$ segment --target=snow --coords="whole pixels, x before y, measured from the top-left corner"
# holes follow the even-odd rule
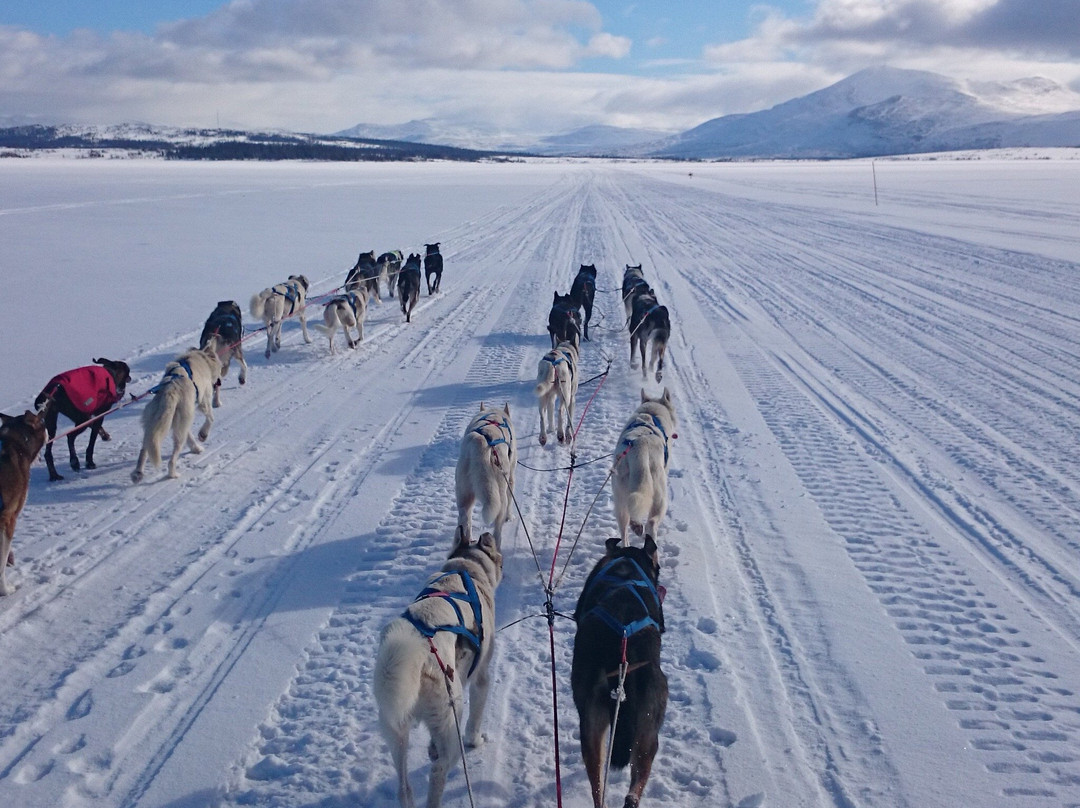
[[[595,338],[583,347],[584,375],[610,374],[581,388],[578,462],[607,456],[638,399],[642,373],[629,367],[617,289],[623,264],[642,262],[675,327],[665,379],[679,407],[668,515],[659,534],[667,627],[662,656],[672,692],[646,806],[1060,806],[1080,803],[1080,472],[1075,461],[1080,387],[1080,161],[1053,152],[1041,158],[718,164],[555,162],[500,164],[213,164],[131,160],[0,160],[0,265],[7,304],[0,406],[21,412],[51,375],[103,355],[131,362],[134,394],[155,384],[166,361],[194,342],[217,299],[246,300],[262,287],[303,271],[319,296],[338,286],[360,250],[412,249],[440,240],[447,263],[442,290],[405,323],[393,299],[372,307],[362,347],[330,357],[324,336],[308,346],[289,322],[281,353],[265,361],[260,334],[246,344],[252,373],[242,389],[231,371],[205,454],[181,456],[181,480],[129,481],[141,437],[137,402],[107,419],[113,440],[97,447],[98,468],[51,484],[39,462],[15,539],[17,593],[0,601],[0,793],[8,806],[397,806],[389,754],[378,733],[370,679],[379,632],[443,562],[454,530],[453,469],[460,433],[481,401],[511,404],[523,464],[557,470],[570,460],[566,447],[538,445],[533,387],[552,290],[566,290],[579,262],[600,268]],[[478,806],[556,805],[549,635],[540,617],[499,631],[484,745],[466,756]],[[525,521],[507,527],[498,625],[540,613],[567,490],[567,472],[519,469],[516,493]],[[614,524],[604,460],[575,469],[557,565],[567,570],[554,607],[567,614]],[[556,619],[554,637],[564,805],[590,805],[568,684],[573,623]],[[411,759],[413,787],[426,793],[426,743],[417,729]],[[452,772],[443,804],[469,806],[462,769]],[[625,793],[627,774],[617,773],[608,802]]]

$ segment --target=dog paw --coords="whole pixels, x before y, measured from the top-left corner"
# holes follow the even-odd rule
[[[242,375],[238,380],[240,385],[245,385],[246,383],[246,376]]]
[[[50,482],[63,480],[66,479],[61,475],[57,473],[51,473],[49,478]]]
[[[545,446],[547,442],[547,438],[546,434],[542,433],[539,437],[539,442],[541,446]]]
[[[428,749],[428,753],[429,759],[433,762],[438,760],[439,756],[437,748],[433,741],[429,743]]]
[[[70,467],[75,471],[80,471],[80,464],[77,459],[73,458],[70,462]]]
[[[474,749],[483,745],[487,739],[486,734],[478,733],[465,739],[465,746],[470,749]]]
[[[16,590],[16,586],[9,584],[5,581],[0,580],[0,596],[7,596],[13,594]]]
[[[197,443],[191,444],[190,450],[192,454],[201,454],[203,451],[203,446]],[[205,441],[205,437],[200,433],[200,439]]]
[[[131,474],[131,478],[133,483],[139,483],[143,480],[144,476],[141,471],[133,471]]]
[[[88,470],[93,470],[97,468],[96,464],[92,461],[87,461],[84,467]]]

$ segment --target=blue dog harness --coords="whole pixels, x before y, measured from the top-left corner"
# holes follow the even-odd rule
[[[447,572],[434,580],[415,598],[414,603],[434,597],[441,598],[451,605],[457,616],[457,624],[431,626],[421,621],[407,610],[401,616],[408,621],[424,636],[430,640],[440,631],[454,633],[464,638],[474,649],[474,657],[469,672],[470,677],[479,661],[483,638],[482,608],[473,580],[466,570]],[[465,592],[450,592],[437,588],[438,583],[451,576],[459,576],[465,588]],[[471,606],[476,631],[467,628],[458,600]]]
[[[487,442],[489,448],[493,448],[498,445],[502,444],[506,444],[509,451],[509,440],[512,436],[512,432],[508,420],[504,417],[500,420],[490,415],[489,414],[481,424],[473,428],[471,431],[481,435]],[[493,438],[487,434],[484,430],[486,426],[495,426],[499,428],[501,435],[497,438]]]
[[[551,363],[556,369],[559,364],[567,363],[570,371],[571,381],[575,374],[575,366],[573,362],[570,362],[568,357],[564,354],[559,353],[556,349],[547,353],[541,360]]]
[[[286,292],[279,291],[276,286],[272,288],[273,293],[284,297],[290,304],[289,317],[295,310],[296,302],[299,298],[300,293],[299,288],[300,285],[298,281],[290,281],[280,285],[285,286]]]
[[[182,378],[185,376],[191,381],[195,390],[195,400],[197,405],[199,398],[199,390],[197,384],[195,384],[191,367],[189,363],[185,358],[177,360],[178,366],[172,369],[165,374],[162,381],[148,391],[150,393],[155,393],[164,387],[170,378]],[[183,371],[182,375],[179,371]]]
[[[669,456],[669,438],[660,419],[654,414],[650,414],[647,419],[646,414],[639,414],[634,417],[626,426],[623,431],[626,432],[637,427],[645,427],[651,430],[655,434],[659,435],[664,441],[664,462],[665,468],[668,464]],[[625,444],[628,449],[634,445],[634,440],[627,438],[623,438],[620,444]]]
[[[586,616],[595,615],[601,619],[620,636],[628,638],[641,631],[651,627],[658,631],[662,631],[658,622],[651,616],[649,606],[642,593],[649,596],[659,610],[661,598],[655,585],[636,561],[628,556],[621,556],[610,561],[597,573],[590,583],[588,592],[601,583],[611,585],[600,601],[583,615],[577,618],[578,622]],[[628,590],[644,613],[642,617],[625,624],[618,619],[604,606],[604,601],[623,590]],[[629,577],[614,574],[614,568],[625,564],[631,565],[633,575]]]

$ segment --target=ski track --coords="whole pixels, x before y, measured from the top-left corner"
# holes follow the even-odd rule
[[[1080,474],[1074,461],[1080,369],[1075,263],[966,243],[798,205],[755,202],[633,171],[576,166],[529,200],[439,233],[447,261],[444,292],[421,300],[412,325],[404,324],[395,298],[370,307],[362,346],[331,357],[321,333],[307,346],[288,323],[281,351],[265,362],[252,338],[250,382],[238,389],[232,370],[205,453],[181,455],[179,481],[126,482],[142,436],[131,408],[110,419],[114,440],[97,448],[99,469],[32,496],[18,528],[18,594],[0,604],[4,673],[0,702],[0,790],[20,805],[396,806],[396,780],[377,723],[370,683],[379,634],[445,559],[456,523],[454,467],[462,431],[480,402],[511,405],[521,462],[516,485],[522,518],[506,528],[492,691],[483,725],[489,742],[466,756],[478,806],[556,803],[555,695],[564,804],[590,806],[569,685],[573,623],[557,616],[551,660],[543,594],[554,561],[556,611],[567,616],[607,537],[616,533],[606,482],[613,446],[640,393],[661,388],[630,367],[619,289],[623,264],[641,262],[675,326],[663,383],[673,389],[680,423],[670,466],[671,503],[659,540],[666,597],[663,660],[671,695],[646,804],[921,808],[969,803],[1015,807],[1080,805],[1079,568]],[[609,372],[579,390],[577,461],[567,499],[569,447],[538,444],[534,383],[552,290],[567,290],[580,262],[601,268],[591,341],[582,347],[582,379]],[[225,759],[193,762],[189,742],[227,721],[228,702],[269,648],[268,672],[249,683],[265,698],[259,714],[235,719]],[[410,752],[411,782],[424,795],[429,768],[424,730],[415,730]],[[900,694],[857,669],[867,661],[910,669]],[[450,774],[444,805],[469,805],[460,766]],[[817,602],[831,576],[845,579],[845,603]],[[284,619],[311,629],[296,642],[270,640]],[[628,773],[613,773],[608,802],[626,792]],[[953,749],[954,765],[921,780],[919,767],[940,764]],[[888,701],[911,703],[910,715],[889,715]],[[187,787],[184,776],[201,767],[203,785]],[[844,631],[857,613],[865,637]]]

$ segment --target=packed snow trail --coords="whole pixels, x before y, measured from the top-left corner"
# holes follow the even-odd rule
[[[110,419],[114,440],[98,450],[99,468],[49,487],[39,466],[16,539],[18,593],[0,602],[0,792],[21,806],[396,806],[396,781],[377,724],[370,683],[379,632],[443,562],[455,527],[453,472],[461,433],[480,403],[510,404],[522,461],[516,492],[537,557],[518,522],[506,527],[492,694],[484,724],[489,743],[467,755],[478,806],[556,804],[551,677],[543,590],[562,519],[569,449],[539,442],[533,385],[553,290],[566,291],[580,262],[600,268],[593,340],[582,345],[582,378],[611,369],[581,426],[575,471],[561,544],[554,607],[566,615],[615,525],[607,489],[574,541],[611,465],[609,455],[642,390],[672,389],[680,422],[670,461],[671,507],[659,535],[667,628],[662,656],[672,695],[645,804],[755,806],[1058,806],[1080,803],[1080,563],[1076,551],[1080,480],[1076,467],[1080,243],[1049,217],[1077,218],[1076,204],[1013,198],[938,193],[933,165],[882,168],[886,211],[868,210],[851,166],[719,166],[606,165],[500,166],[508,190],[524,175],[530,184],[467,219],[439,210],[446,269],[442,293],[424,297],[410,326],[392,299],[371,307],[362,346],[330,357],[324,336],[306,346],[289,323],[282,351],[266,362],[254,351],[246,387],[230,376],[206,454],[181,456],[180,481],[127,482],[141,438],[135,406]],[[638,262],[672,316],[673,336],[662,386],[630,367],[619,289],[623,265]],[[573,622],[555,620],[563,804],[590,806],[569,685]],[[367,192],[352,173],[333,183],[321,171],[272,190],[286,201]],[[438,196],[452,210],[457,189],[475,181],[448,170],[441,187],[379,188],[389,211]],[[161,335],[140,357],[140,384],[155,381],[154,362],[194,339]],[[426,738],[416,730],[409,767],[418,796],[427,792]],[[363,244],[390,242],[390,214],[370,209]],[[460,767],[450,775],[444,805],[469,804]],[[341,282],[330,268],[309,271],[315,295]],[[18,212],[54,223],[69,213],[51,208]],[[1007,250],[999,240],[1005,222],[1026,250]],[[608,801],[625,793],[627,773],[613,775]],[[230,216],[233,194],[203,200]],[[269,282],[296,270],[282,265],[258,275]],[[255,217],[265,200],[256,193],[243,217]],[[595,387],[579,390],[578,414]]]

